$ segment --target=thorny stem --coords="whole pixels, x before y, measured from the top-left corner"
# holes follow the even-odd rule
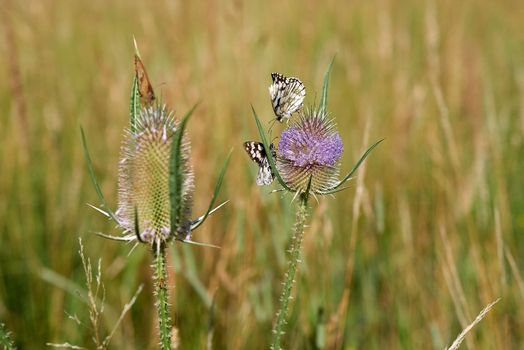
[[[157,299],[156,302],[159,326],[160,346],[160,350],[171,350],[171,335],[172,331],[171,320],[169,314],[169,299],[167,287],[167,280],[166,257],[165,245],[162,243],[158,243],[153,246],[154,265],[155,275],[154,281],[155,295]]]
[[[283,289],[280,298],[280,303],[272,333],[273,335],[271,350],[281,350],[280,343],[281,335],[284,334],[283,328],[286,323],[287,310],[292,288],[295,281],[295,276],[298,265],[300,261],[301,248],[303,239],[304,228],[307,215],[307,209],[308,195],[305,193],[301,193],[299,205],[296,215],[296,221],[289,251],[290,255],[290,259],[288,262],[288,269],[284,277]]]

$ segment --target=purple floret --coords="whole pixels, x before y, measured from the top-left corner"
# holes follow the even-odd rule
[[[343,146],[342,141],[338,133],[330,128],[326,125],[327,121],[317,119],[304,122],[300,125],[289,128],[282,133],[280,140],[278,149],[281,157],[291,162],[294,166],[301,167],[306,167],[314,165],[321,166],[333,166],[337,163],[341,156],[343,151]]]

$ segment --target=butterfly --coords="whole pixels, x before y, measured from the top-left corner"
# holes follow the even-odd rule
[[[151,84],[144,65],[139,56],[135,54],[135,70],[137,81],[138,87],[138,91],[142,104],[146,105],[150,105],[155,99],[153,88]]]
[[[273,82],[269,87],[269,92],[274,112],[278,121],[281,122],[290,118],[293,113],[300,109],[303,103],[306,93],[304,84],[297,78],[293,77],[286,77],[279,73],[272,73],[271,75]]]
[[[259,167],[258,174],[256,180],[257,185],[262,186],[271,184],[274,178],[274,174],[272,170],[266,153],[264,147],[263,143],[254,141],[248,141],[244,143],[244,148],[251,160],[257,163]],[[276,158],[276,153],[273,144],[270,145],[270,150],[274,159]]]

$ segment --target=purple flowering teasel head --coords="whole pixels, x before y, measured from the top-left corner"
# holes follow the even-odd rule
[[[290,189],[299,192],[305,192],[311,177],[310,192],[315,193],[325,192],[336,186],[339,182],[340,159],[343,151],[343,144],[340,136],[336,129],[335,121],[328,117],[324,109],[308,109],[301,111],[297,119],[290,123],[289,127],[282,132],[278,146],[278,154],[276,165],[282,179]]]

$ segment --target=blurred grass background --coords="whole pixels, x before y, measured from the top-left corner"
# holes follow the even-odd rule
[[[464,349],[518,349],[524,347],[524,283],[522,279],[524,244],[524,3],[516,1],[423,1],[409,0],[296,2],[273,1],[141,2],[119,1],[3,1],[1,6],[0,75],[0,229],[0,320],[6,323],[21,350],[44,348],[46,342],[65,342],[92,347],[87,306],[77,292],[85,289],[85,278],[78,253],[78,236],[84,237],[86,255],[95,262],[101,257],[106,305],[102,332],[110,332],[121,309],[142,282],[146,287],[112,339],[111,349],[153,349],[157,343],[150,279],[150,256],[142,246],[127,257],[130,247],[88,234],[89,230],[118,234],[111,223],[85,204],[99,204],[89,180],[81,148],[79,125],[84,125],[99,179],[110,203],[116,207],[117,166],[123,127],[127,126],[134,34],[156,92],[181,115],[200,99],[201,103],[189,124],[196,178],[195,215],[200,215],[208,203],[219,166],[232,146],[235,150],[221,196],[231,202],[195,233],[195,239],[220,245],[220,250],[175,245],[171,255],[174,315],[183,349],[205,348],[209,331],[211,299],[215,298],[214,347],[218,349],[264,349],[268,346],[272,321],[284,271],[286,242],[294,218],[291,197],[280,197],[254,185],[255,167],[243,152],[241,142],[258,137],[249,104],[269,121],[272,116],[267,89],[272,71],[300,77],[307,86],[309,103],[318,102],[322,77],[333,55],[337,53],[330,86],[329,111],[336,117],[344,142],[343,171],[348,170],[368,145],[381,138],[387,138],[368,159],[349,190],[313,204],[304,246],[304,260],[297,279],[298,288],[285,339],[287,349],[444,349],[489,301],[503,298],[468,337]],[[75,315],[87,325],[81,328],[67,316]]]

